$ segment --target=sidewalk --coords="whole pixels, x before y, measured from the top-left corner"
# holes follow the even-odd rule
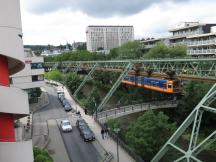
[[[102,139],[101,132],[101,128],[95,121],[91,116],[87,115],[85,115],[84,111],[78,104],[76,105],[75,101],[72,99],[69,93],[66,88],[64,88],[65,98],[67,98],[67,100],[71,102],[71,104],[75,109],[77,105],[77,110],[80,111],[82,118],[88,123],[90,128],[91,128],[100,144],[108,151],[106,152],[110,152],[112,153],[114,157],[113,162],[117,162],[117,143],[111,138],[106,139]],[[135,160],[130,157],[120,145],[119,147],[119,162],[135,162]]]

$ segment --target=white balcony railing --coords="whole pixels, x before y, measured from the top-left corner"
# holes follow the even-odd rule
[[[187,54],[189,55],[193,55],[204,54],[216,54],[216,49],[208,49],[204,50],[205,49],[201,50],[187,50]]]
[[[204,40],[202,41],[192,41],[194,42],[191,41],[187,43],[187,44],[191,46],[202,45],[209,45],[216,44],[216,40]]]

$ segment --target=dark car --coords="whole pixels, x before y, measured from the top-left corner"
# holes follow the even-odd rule
[[[81,130],[82,127],[88,127],[88,125],[85,121],[84,119],[79,119],[76,121],[76,125],[79,130]]]
[[[62,100],[62,104],[63,108],[66,104],[69,104],[67,100],[65,99]]]
[[[71,111],[72,109],[71,105],[68,103],[67,102],[64,106],[64,110],[67,111]]]
[[[62,102],[65,98],[62,94],[59,98],[60,102]]]
[[[91,128],[85,128],[87,129],[82,129],[80,132],[81,137],[82,137],[85,142],[92,141],[96,140],[95,139],[95,135],[94,134],[90,129]]]

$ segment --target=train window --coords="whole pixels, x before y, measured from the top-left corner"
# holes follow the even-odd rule
[[[172,88],[172,85],[170,84],[168,84],[168,88]]]

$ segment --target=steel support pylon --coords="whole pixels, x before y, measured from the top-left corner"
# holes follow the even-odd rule
[[[206,138],[201,142],[198,145],[197,142],[203,112],[206,111],[214,113],[216,113],[216,109],[211,107],[210,106],[211,103],[215,101],[216,97],[216,84],[213,85],[213,86],[200,102],[190,114],[182,124],[170,138],[166,143],[155,156],[151,161],[152,162],[159,162],[166,153],[170,147],[171,147],[177,150],[183,154],[180,158],[176,159],[175,162],[187,161],[188,162],[203,162],[196,157],[202,150],[203,150],[216,140],[216,132],[215,130]],[[193,122],[193,129],[192,127],[191,137],[188,149],[186,151],[179,147],[175,144],[176,142],[185,131]]]
[[[124,70],[119,77],[110,90],[107,94],[103,99],[99,106],[98,105],[97,112],[98,112],[102,110],[104,105],[105,105],[116,90],[121,83],[121,81],[125,78],[123,77],[127,76],[128,72],[132,69],[133,65],[130,61],[126,66]]]
[[[91,77],[91,76],[95,71],[97,67],[97,64],[94,65],[94,66],[88,74],[84,79],[77,89],[76,90],[73,95],[75,97],[76,97],[78,93],[84,85]]]

